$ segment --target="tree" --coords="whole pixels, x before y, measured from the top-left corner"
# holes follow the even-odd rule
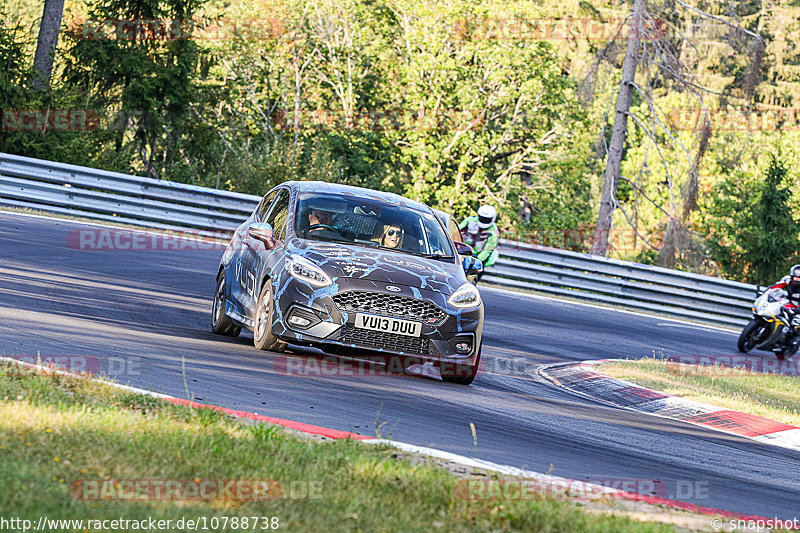
[[[627,128],[628,114],[630,107],[639,55],[640,42],[644,27],[644,18],[646,6],[645,0],[635,0],[633,12],[630,22],[630,27],[624,62],[611,138],[608,147],[603,189],[601,195],[597,226],[595,231],[591,253],[597,255],[606,255],[616,201],[617,187],[620,176],[621,164]]]
[[[36,73],[33,82],[34,89],[41,90],[49,88],[55,52],[58,41],[60,28],[64,5],[64,0],[45,0],[34,60],[34,66]]]
[[[0,27],[0,101],[4,109],[15,109],[21,107],[26,100],[27,96],[24,84],[29,73],[30,65],[26,60],[25,43],[22,38],[27,33],[21,23],[17,20],[12,20],[8,14],[0,11],[0,17],[4,22]],[[0,151],[5,151],[3,144],[4,136],[0,134]]]
[[[800,243],[800,223],[794,219],[791,192],[786,185],[788,169],[782,158],[771,153],[763,182],[740,172],[735,172],[720,182],[712,192],[710,201],[707,206],[707,220],[704,226],[712,258],[719,263],[722,275],[729,278],[755,283],[768,284],[784,275],[789,265],[798,261],[798,247]]]
[[[764,48],[761,36],[726,20],[676,0],[648,9],[644,0],[634,0],[634,5],[612,134],[607,147],[606,171],[592,253],[603,255],[607,252],[614,210],[618,208],[633,230],[648,246],[659,251],[658,264],[672,268],[676,265],[678,248],[691,232],[687,227],[696,208],[699,188],[698,168],[706,152],[713,132],[704,98],[708,95],[724,98],[732,96],[706,88],[699,82],[693,68],[698,61],[697,46],[693,39],[679,28],[679,7],[689,16],[716,23],[727,29],[732,46],[741,48],[744,41],[752,57],[750,68],[737,83],[744,88],[743,98],[752,98],[754,85],[760,74],[760,63]],[[656,202],[632,178],[623,175],[623,152],[628,149],[626,125],[628,117],[632,119],[642,136],[643,149],[638,174],[643,174],[648,168],[648,155],[651,151],[658,154],[668,192],[667,202]],[[620,179],[624,180],[638,193],[665,215],[667,219],[661,248],[638,233],[636,212],[633,219],[617,200],[617,184]],[[686,124],[673,125],[657,99],[670,93],[690,95],[701,112],[694,156],[675,128],[684,128]],[[630,109],[632,92],[642,102],[642,113],[638,114]],[[638,84],[634,79],[638,63],[643,76]],[[671,150],[680,155],[677,160],[669,160]],[[680,184],[682,192],[676,191]]]
[[[492,21],[493,15],[486,5],[464,0],[444,5],[440,2],[394,2],[392,9],[396,26],[393,46],[396,57],[387,78],[394,81],[387,87],[398,127],[388,130],[394,154],[394,180],[402,182],[407,195],[461,216],[472,213],[482,203],[491,203],[507,216],[502,219],[503,230],[509,230],[519,218],[520,205],[525,203],[533,213],[525,225],[531,228],[541,210],[553,225],[572,220],[571,212],[589,212],[587,203],[574,183],[585,178],[585,166],[574,163],[589,152],[585,113],[576,96],[576,84],[564,72],[556,49],[551,43],[530,39],[526,33],[490,34],[480,21]]]
[[[182,154],[182,132],[195,91],[194,80],[197,74],[198,46],[189,36],[184,25],[192,18],[200,0],[102,0],[93,6],[90,19],[71,34],[72,44],[65,67],[65,75],[69,83],[79,87],[84,91],[86,101],[103,108],[107,114],[116,114],[115,127],[117,134],[115,145],[116,152],[130,151],[139,161],[139,166],[147,177],[163,177],[164,169],[175,164],[192,165]],[[111,31],[103,22],[116,20],[121,22]]]
[[[788,171],[784,161],[778,157],[771,155],[760,198],[754,210],[754,223],[759,230],[756,234],[755,242],[751,255],[751,268],[750,281],[766,285],[785,274],[788,267],[797,257],[800,231],[800,223],[794,219],[793,211],[790,204],[791,192],[785,184]]]

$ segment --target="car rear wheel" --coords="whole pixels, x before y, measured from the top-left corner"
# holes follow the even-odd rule
[[[224,272],[219,275],[217,282],[217,286],[214,297],[212,307],[212,333],[234,337],[238,336],[241,331],[241,327],[234,324],[231,320],[225,313],[226,300],[225,291],[226,286]]]
[[[474,380],[477,375],[480,363],[481,355],[481,349],[479,348],[478,354],[473,365],[447,364],[440,366],[440,371],[441,377],[444,382],[453,383],[463,385],[470,385]]]
[[[254,332],[254,344],[256,348],[260,350],[280,352],[284,351],[288,344],[280,340],[272,333],[272,329],[274,309],[274,301],[271,282],[267,281],[264,285],[258,299],[253,332]]]

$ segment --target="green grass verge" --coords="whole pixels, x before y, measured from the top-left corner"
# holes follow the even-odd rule
[[[280,530],[307,531],[598,531],[618,532],[669,531],[667,525],[635,521],[625,517],[583,511],[573,504],[551,500],[507,501],[466,501],[456,491],[457,478],[440,468],[399,458],[393,448],[366,445],[352,440],[313,442],[270,427],[247,425],[214,411],[177,406],[151,397],[125,392],[91,380],[71,376],[35,374],[16,365],[0,362],[0,488],[0,515],[36,520],[40,517],[83,519],[164,519],[260,516],[280,518]],[[275,480],[284,487],[295,487],[295,496],[302,496],[304,482],[319,488],[317,498],[281,498],[264,501],[219,500],[177,501],[82,500],[71,497],[70,487],[80,480],[177,479],[252,479]],[[210,530],[242,531],[218,526]]]
[[[715,366],[681,365],[653,358],[629,362],[615,362],[602,365],[598,370],[607,375],[636,383],[642,386],[672,395],[721,407],[757,415],[790,424],[800,426],[800,397],[798,393],[800,378],[784,375],[753,372],[744,369]]]

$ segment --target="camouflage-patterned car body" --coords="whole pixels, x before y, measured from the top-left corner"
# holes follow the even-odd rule
[[[275,302],[272,333],[290,344],[311,345],[333,353],[374,354],[379,353],[412,357],[437,363],[448,362],[461,366],[474,364],[479,359],[483,321],[483,304],[465,310],[448,305],[448,298],[467,281],[461,259],[450,241],[453,259],[431,259],[410,254],[341,243],[303,239],[295,233],[298,197],[303,192],[346,194],[416,210],[433,213],[429,206],[392,194],[354,187],[318,182],[286,182],[267,193],[259,206],[236,231],[222,258],[220,270],[225,272],[226,284],[225,312],[235,324],[253,330],[257,300],[264,283],[271,283]],[[355,312],[349,312],[334,302],[335,296],[355,292],[382,293],[434,304],[446,313],[446,318],[436,323],[423,323],[421,339],[427,339],[428,350],[411,350],[348,338],[342,338],[343,332],[354,327]],[[260,213],[268,213],[264,202],[281,190],[289,191],[288,216],[283,227],[274,227],[275,245],[270,251],[260,242],[248,237],[248,227],[260,221]],[[323,269],[334,283],[317,289],[293,276],[284,268],[290,256],[303,257]],[[310,310],[320,319],[319,323],[305,330],[291,327],[286,319],[295,307]],[[471,339],[472,347],[470,353],[458,354],[453,346],[466,338]]]

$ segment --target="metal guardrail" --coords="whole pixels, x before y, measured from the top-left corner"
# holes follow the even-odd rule
[[[675,270],[500,239],[500,258],[492,268],[488,269],[482,280],[500,285],[600,303],[621,306],[675,317],[700,321],[718,325],[742,327],[751,315],[752,303],[757,293],[758,286]]]
[[[153,179],[13,155],[0,153],[0,205],[29,208],[43,211],[164,229],[187,229],[200,234],[217,236],[229,233],[248,217],[261,197]],[[757,286],[657,267],[501,239],[500,260],[487,271],[483,280],[497,285],[635,309],[726,326],[742,326],[749,317]]]
[[[184,184],[7,154],[0,152],[0,205],[28,208],[50,212],[165,229],[190,229],[204,235],[228,234],[248,217],[259,202],[260,197]]]

